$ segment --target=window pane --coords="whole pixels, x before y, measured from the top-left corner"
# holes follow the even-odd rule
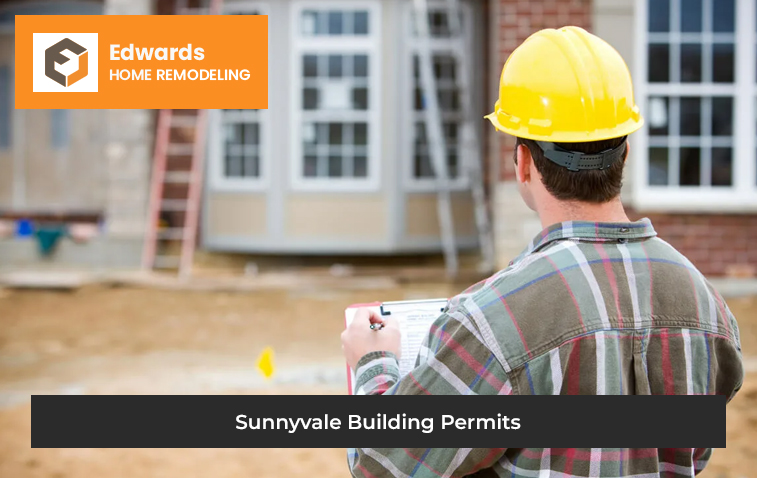
[[[458,157],[457,152],[455,148],[450,148],[447,153],[447,157],[448,175],[449,178],[454,179],[458,177]]]
[[[354,24],[353,28],[354,34],[359,35],[365,35],[369,34],[369,27],[368,16],[369,16],[367,11],[355,11],[354,14],[354,18],[353,20]]]
[[[303,175],[306,177],[317,177],[317,157],[313,155],[306,155],[304,159],[304,168]]]
[[[425,150],[423,152],[417,151],[414,156],[414,177],[419,178],[429,178],[434,177],[433,170],[431,166],[430,158]]]
[[[356,145],[367,145],[367,123],[355,123],[353,133],[353,143]]]
[[[438,96],[439,104],[440,109],[445,112],[452,112],[459,111],[460,108],[458,90],[456,89],[449,90],[444,90],[440,91]]]
[[[349,83],[341,81],[330,81],[322,83],[320,90],[321,97],[319,107],[324,110],[343,110],[351,108]]]
[[[328,33],[331,35],[339,35],[343,34],[343,13],[339,11],[329,11],[328,14]]]
[[[735,9],[734,0],[712,0],[713,20],[713,28],[714,32],[734,32],[735,18]]]
[[[248,174],[249,177],[260,177],[260,159],[258,155],[253,155],[248,158],[249,163]]]
[[[731,186],[733,182],[732,177],[732,148],[712,148],[712,168],[711,172],[712,184],[714,186]]]
[[[424,101],[423,94],[421,88],[415,88],[414,91],[414,110],[419,111],[423,110],[424,105]]]
[[[665,32],[669,31],[670,17],[670,0],[651,0],[647,2],[649,9],[648,13],[649,25],[649,32]]]
[[[315,140],[316,144],[328,144],[328,140],[329,132],[330,128],[328,123],[316,123],[316,138]]]
[[[701,134],[701,99],[698,97],[682,97],[680,100],[680,134],[683,136],[697,136]]]
[[[333,155],[329,156],[328,171],[328,177],[342,177],[342,157],[340,156]]]
[[[680,162],[679,169],[680,185],[685,186],[699,186],[701,181],[700,176],[701,163],[700,158],[700,148],[680,148]]]
[[[699,44],[681,44],[681,82],[702,82],[702,46]]]
[[[712,132],[713,136],[732,136],[733,112],[733,98],[729,97],[712,97]]]
[[[368,55],[355,55],[353,58],[354,77],[368,77]]]
[[[342,123],[329,123],[329,144],[336,145],[341,145],[343,142],[343,127]]]
[[[342,61],[343,57],[340,55],[328,55],[328,76],[332,78],[337,78],[342,77]]]
[[[650,44],[649,47],[648,68],[649,72],[648,74],[650,82],[669,82],[669,45],[665,44]]]
[[[227,153],[225,157],[224,172],[224,176],[232,178],[239,177],[241,174],[241,165],[240,158],[236,156],[231,155]]]
[[[244,139],[244,143],[250,145],[255,145],[259,144],[259,125],[256,123],[245,123]]]
[[[318,57],[315,55],[303,55],[303,73],[304,77],[309,78],[318,76],[318,70],[317,66],[318,62]]]
[[[421,145],[426,145],[427,143],[425,123],[421,122],[415,122],[415,143]]]
[[[313,110],[318,108],[318,88],[303,88],[303,108],[306,110]]]
[[[437,79],[454,81],[456,77],[455,62],[454,57],[447,55],[434,55],[434,74]]]
[[[368,88],[353,88],[353,109],[358,110],[368,110]]]
[[[713,45],[713,71],[712,73],[713,81],[719,83],[729,83],[734,81],[734,45],[731,43],[717,43]]]
[[[449,143],[453,143],[457,141],[458,124],[454,122],[445,122],[443,125],[443,132],[445,141]]]
[[[302,15],[302,34],[307,36],[316,34],[317,25],[317,21],[318,17],[317,12],[313,11],[304,11]]]
[[[358,155],[354,157],[354,169],[353,169],[355,177],[367,177],[368,173],[367,162],[367,157],[363,155]]]
[[[686,32],[702,32],[702,0],[681,0],[681,31]]]
[[[446,37],[450,36],[449,20],[448,16],[446,12],[438,11],[429,12],[429,18],[430,32],[432,36],[437,37]]]
[[[224,134],[227,146],[233,144],[237,144],[241,143],[241,125],[237,124],[226,124]]]
[[[668,148],[649,148],[649,164],[648,179],[649,185],[668,185]]]
[[[655,136],[664,136],[668,134],[669,130],[669,101],[667,97],[653,97],[649,99],[648,117],[649,127],[649,134]]]

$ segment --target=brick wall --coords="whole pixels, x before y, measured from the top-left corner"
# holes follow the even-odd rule
[[[517,0],[499,0],[498,7],[498,29],[496,42],[499,55],[499,70],[493,73],[498,77],[502,67],[512,51],[534,32],[546,28],[557,28],[568,25],[575,25],[591,31],[592,0],[545,0],[541,1]],[[514,178],[512,163],[512,153],[514,146],[514,138],[500,134],[499,146],[500,180],[510,180]]]
[[[650,217],[659,236],[681,251],[706,275],[748,277],[757,276],[757,247],[750,246],[751,238],[757,237],[757,214],[716,214],[640,213],[631,209],[628,213],[630,218]],[[618,25],[633,21],[633,5],[631,1],[581,0],[548,0],[537,2],[522,0],[498,0],[492,3],[496,19],[493,23],[491,44],[498,54],[490,56],[498,65],[491,65],[487,75],[497,75],[508,56],[528,35],[542,28],[557,27],[570,24],[593,30],[594,23],[603,30],[599,33],[611,40],[614,34],[627,62],[633,61],[633,51],[628,49],[632,43],[619,41],[626,35]],[[498,178],[500,182],[495,186],[492,202],[498,265],[504,267],[541,228],[535,214],[524,206],[515,185],[512,158],[514,139],[503,134],[493,134],[489,138],[491,152],[495,154],[490,163],[499,166]]]
[[[753,277],[757,268],[757,248],[753,243],[753,238],[757,236],[757,214],[678,214],[654,213],[644,214],[631,210],[627,210],[629,217],[636,219],[643,217],[651,219],[659,237],[665,240],[689,258],[706,276],[718,276]]]

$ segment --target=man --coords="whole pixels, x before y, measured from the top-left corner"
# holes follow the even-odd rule
[[[659,237],[648,219],[630,222],[620,200],[622,170],[629,151],[626,138],[644,123],[634,102],[630,74],[620,55],[609,44],[577,27],[536,32],[511,54],[502,72],[499,99],[489,119],[497,129],[516,137],[515,170],[520,193],[526,204],[538,214],[544,229],[510,266],[452,299],[445,313],[433,324],[412,373],[400,379],[396,370],[400,341],[396,323],[362,310],[341,337],[346,357],[356,374],[357,394],[638,394],[722,394],[731,399],[742,384],[743,372],[737,324],[722,298],[688,260]],[[706,449],[357,449],[348,457],[353,476],[452,477],[464,476],[563,477],[693,476],[704,468],[712,450]],[[640,423],[652,432],[658,423],[644,423],[644,411],[638,410]],[[384,328],[375,332],[368,327],[371,322],[384,322]]]

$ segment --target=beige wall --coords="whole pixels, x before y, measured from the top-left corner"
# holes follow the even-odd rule
[[[380,195],[351,195],[323,193],[319,194],[293,194],[286,199],[285,211],[285,236],[294,238],[343,239],[366,239],[385,240],[388,235],[388,228],[386,198]]]
[[[266,234],[267,215],[266,210],[266,197],[262,194],[234,193],[222,193],[214,192],[209,194],[206,213],[209,235],[216,236],[234,237],[261,236]]]
[[[536,213],[529,209],[520,196],[517,184],[512,181],[499,183],[495,191],[493,201],[493,214],[495,218],[494,229],[496,257],[497,268],[505,268],[511,260],[515,258],[542,229],[541,224]]]
[[[407,197],[405,221],[405,233],[408,238],[440,238],[440,228],[438,219],[437,200],[437,194],[412,194]],[[473,204],[470,193],[452,194],[452,211],[456,234],[464,236],[471,236],[476,234],[475,220]]]

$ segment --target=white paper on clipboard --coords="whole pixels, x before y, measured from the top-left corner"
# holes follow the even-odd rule
[[[401,301],[365,304],[356,304],[347,308],[345,312],[345,325],[349,326],[359,308],[369,308],[382,315],[390,315],[397,320],[400,328],[402,346],[399,367],[400,376],[404,376],[414,368],[419,351],[423,341],[428,334],[431,325],[441,314],[448,303],[448,299],[431,299],[415,301]],[[348,383],[350,394],[354,393],[353,389],[355,381],[354,371],[348,368]]]

